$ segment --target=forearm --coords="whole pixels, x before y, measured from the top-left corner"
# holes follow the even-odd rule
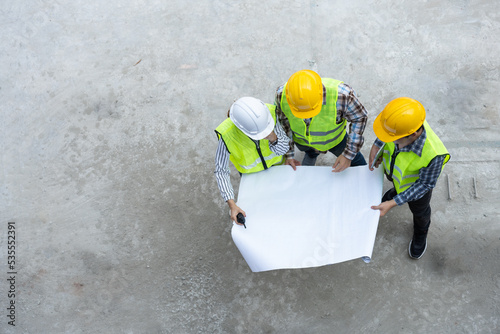
[[[288,152],[290,147],[289,144],[289,139],[283,129],[279,121],[277,121],[274,130],[277,137],[277,141],[273,146],[271,142],[270,141],[269,147],[271,151],[278,155],[284,155]]]
[[[417,182],[412,185],[411,187],[404,191],[394,197],[394,199],[398,206],[401,205],[405,204],[405,203],[417,200],[424,196],[428,191],[432,189],[432,188],[425,184],[423,184],[417,181]]]
[[[228,172],[215,172],[216,179],[219,190],[222,197],[224,201],[228,201],[232,199],[234,199],[234,191],[231,183],[230,180],[229,169]]]
[[[225,201],[227,201],[234,198],[234,191],[230,181],[229,159],[229,153],[226,148],[222,140],[220,140],[216,153],[215,164],[215,172],[214,172],[219,190],[222,197]]]
[[[353,89],[344,83],[342,90],[338,93],[342,93],[343,97],[340,101],[339,109],[341,117],[345,119],[349,124],[349,133],[343,155],[351,161],[360,150],[364,143],[364,139],[363,134],[367,123],[368,115],[367,111],[358,99]]]
[[[287,142],[288,147],[286,152],[285,153],[285,157],[286,159],[290,159],[294,158],[294,150],[293,133],[292,131],[288,120],[284,114],[281,110],[279,103],[279,99],[281,98],[277,97],[282,95],[277,95],[276,100],[276,111],[277,123],[280,123],[280,125],[286,138],[284,138],[284,142]]]
[[[362,124],[356,124],[350,123],[350,133],[347,135],[346,146],[342,155],[350,160],[354,159],[355,155],[360,151],[364,143],[363,133],[366,121]]]
[[[237,206],[235,201],[233,200],[235,199],[230,199],[225,202],[228,204],[228,205],[230,209],[236,208]]]

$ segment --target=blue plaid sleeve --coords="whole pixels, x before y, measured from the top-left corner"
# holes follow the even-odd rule
[[[337,123],[340,123],[341,119],[346,119],[349,123],[349,131],[346,146],[342,155],[351,160],[352,160],[363,145],[364,141],[363,134],[366,126],[368,114],[365,108],[358,99],[358,98],[355,92],[349,85],[343,83],[338,86],[337,113]]]
[[[434,188],[440,175],[445,156],[436,156],[430,163],[427,167],[420,169],[419,174],[419,178],[411,187],[399,194],[394,197],[394,199],[399,206],[410,201],[418,200],[430,190]]]

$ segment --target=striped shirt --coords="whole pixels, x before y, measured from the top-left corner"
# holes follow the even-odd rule
[[[347,143],[342,155],[351,161],[360,150],[364,142],[363,133],[365,129],[367,121],[367,111],[358,99],[354,90],[348,84],[342,83],[338,87],[338,97],[336,105],[337,111],[337,124],[341,123],[345,118],[349,123],[349,134],[347,138]],[[275,101],[276,109],[276,114],[290,140],[290,145],[289,150],[286,155],[287,160],[294,157],[294,148],[293,135],[290,127],[290,123],[281,109],[280,106],[284,84],[277,89]],[[326,89],[323,84],[323,105],[326,105]],[[308,125],[311,119],[303,119]]]
[[[440,175],[445,157],[443,156],[437,156],[433,159],[432,159],[428,166],[420,169],[419,172],[419,179],[407,189],[394,197],[395,202],[399,205],[401,205],[408,202],[417,200],[424,196],[428,191],[434,188]],[[422,134],[412,143],[400,149],[399,149],[397,144],[394,152],[413,152],[421,157],[426,138],[426,132],[424,127]],[[377,138],[374,143],[377,147],[381,147],[385,144]]]
[[[223,140],[219,139],[218,145],[215,158],[215,175],[219,190],[223,198],[226,202],[230,199],[234,199],[234,191],[230,179],[229,158],[230,154]],[[269,142],[269,147],[271,151],[278,155],[283,155],[288,151],[289,145],[289,140],[278,120],[273,130],[277,136],[277,141],[273,144]]]

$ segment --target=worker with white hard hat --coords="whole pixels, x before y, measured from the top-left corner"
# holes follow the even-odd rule
[[[215,174],[219,189],[222,196],[229,206],[231,219],[238,224],[242,225],[237,220],[237,215],[241,213],[246,216],[245,212],[237,206],[234,200],[234,192],[230,180],[229,159],[241,174],[258,172],[267,169],[272,166],[283,163],[283,155],[289,150],[289,140],[276,118],[274,105],[266,104],[258,99],[251,97],[242,97],[233,103],[228,113],[228,118],[219,125],[215,131],[219,140],[215,161]]]
[[[286,155],[286,164],[291,165],[294,170],[302,163],[294,159],[294,144],[300,150],[305,152],[302,165],[314,166],[319,153],[332,152],[337,158],[333,166],[333,172],[341,172],[350,166],[366,165],[366,161],[360,151],[364,141],[363,134],[367,120],[367,112],[350,86],[338,80],[320,77],[317,73],[311,70],[302,70],[293,74],[286,83],[277,89],[275,104],[277,108],[276,113],[286,133],[294,141]],[[349,122],[349,133],[345,130]]]
[[[413,236],[409,244],[408,253],[411,258],[418,259],[422,257],[427,247],[427,235],[431,220],[431,210],[430,203],[432,192],[444,166],[451,157],[442,142],[427,123],[425,110],[421,103],[408,97],[402,97],[390,101],[374,121],[373,128],[377,138],[372,146],[369,159],[370,169],[373,170],[372,162],[376,168],[382,163],[386,176],[393,184],[393,188],[387,191],[382,198],[382,203],[377,206],[372,206],[372,209],[380,210],[380,216],[384,216],[393,207],[407,203],[413,215]]]

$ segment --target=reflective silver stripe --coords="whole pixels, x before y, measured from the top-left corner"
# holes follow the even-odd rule
[[[310,135],[318,136],[322,136],[330,134],[336,132],[339,128],[344,127],[345,127],[345,124],[341,124],[332,130],[325,132],[310,132]]]
[[[397,181],[398,185],[399,184],[401,183],[398,177],[394,175],[392,175],[392,177],[393,181]]]
[[[330,131],[324,132],[310,132],[310,135],[313,136],[325,136],[327,135],[335,132],[339,130],[338,129],[342,127],[343,128],[342,131],[345,127],[345,124],[342,124]],[[307,138],[301,134],[296,132],[292,130],[293,134],[298,138],[307,141]],[[323,143],[329,143],[333,141],[339,137],[342,133],[341,131],[341,133],[332,139],[324,142]],[[313,144],[321,143],[323,142],[315,142]]]
[[[413,177],[417,177],[420,175],[410,175],[403,177],[403,178],[401,182],[399,182],[400,186],[400,188],[399,186],[400,191],[404,189],[408,188],[413,185],[416,181],[416,180],[412,182],[401,184],[405,179],[408,179]]]
[[[398,166],[394,165],[394,169],[398,171],[400,173],[398,174],[402,176],[403,174],[401,170]]]
[[[309,144],[310,145],[325,145],[330,143],[334,141],[340,137],[343,133],[344,132],[340,132],[339,134],[331,139],[325,141],[317,142],[309,142],[306,138],[299,136],[295,136],[302,140]]]
[[[301,139],[307,140],[305,139],[307,138],[302,135],[296,132],[292,131],[295,136]]]
[[[397,170],[402,177],[402,180],[409,179],[407,178],[419,177],[419,175],[417,174],[402,176],[404,174],[402,173],[401,169],[397,166],[395,164],[394,169]]]
[[[250,165],[246,166],[239,164],[243,169],[249,170],[257,166],[261,161],[260,157],[259,157]],[[273,152],[272,153],[272,154],[266,157],[264,157],[264,160],[267,161],[272,159],[278,156],[278,155]]]
[[[382,154],[383,159],[382,163],[385,165],[385,169],[389,172],[391,159],[390,156],[390,151],[384,149],[383,153]],[[383,156],[387,154],[388,156],[388,158],[387,159]]]
[[[340,137],[344,132],[340,132],[338,135],[331,139],[323,142],[313,142],[310,144],[315,145],[319,144],[321,145],[325,145],[334,141]]]
[[[404,189],[408,188],[414,184],[416,182],[412,182],[407,184],[402,185],[401,184],[399,188],[400,190],[400,191]]]
[[[402,177],[401,181],[405,180],[406,179],[417,177],[419,177],[419,175],[417,174],[403,176],[403,174],[401,170],[398,166],[397,167],[395,164],[394,169],[397,170]]]
[[[398,182],[396,183],[399,184],[399,189],[400,193],[403,189],[405,189],[409,187],[415,183],[415,181],[408,183],[406,183],[402,184],[403,181],[409,179],[417,177],[418,179],[419,175],[415,174],[403,176],[403,174],[400,168],[396,165],[394,165],[394,170],[392,177],[394,182]],[[391,154],[388,150],[384,150],[384,154],[387,154],[386,153],[390,156],[392,155]],[[401,180],[395,173],[397,171],[399,176],[401,176]],[[390,161],[387,161],[387,164],[390,165]]]
[[[408,175],[403,177],[403,181],[405,179],[416,177],[420,177],[419,176],[418,174],[414,174],[412,175]]]

